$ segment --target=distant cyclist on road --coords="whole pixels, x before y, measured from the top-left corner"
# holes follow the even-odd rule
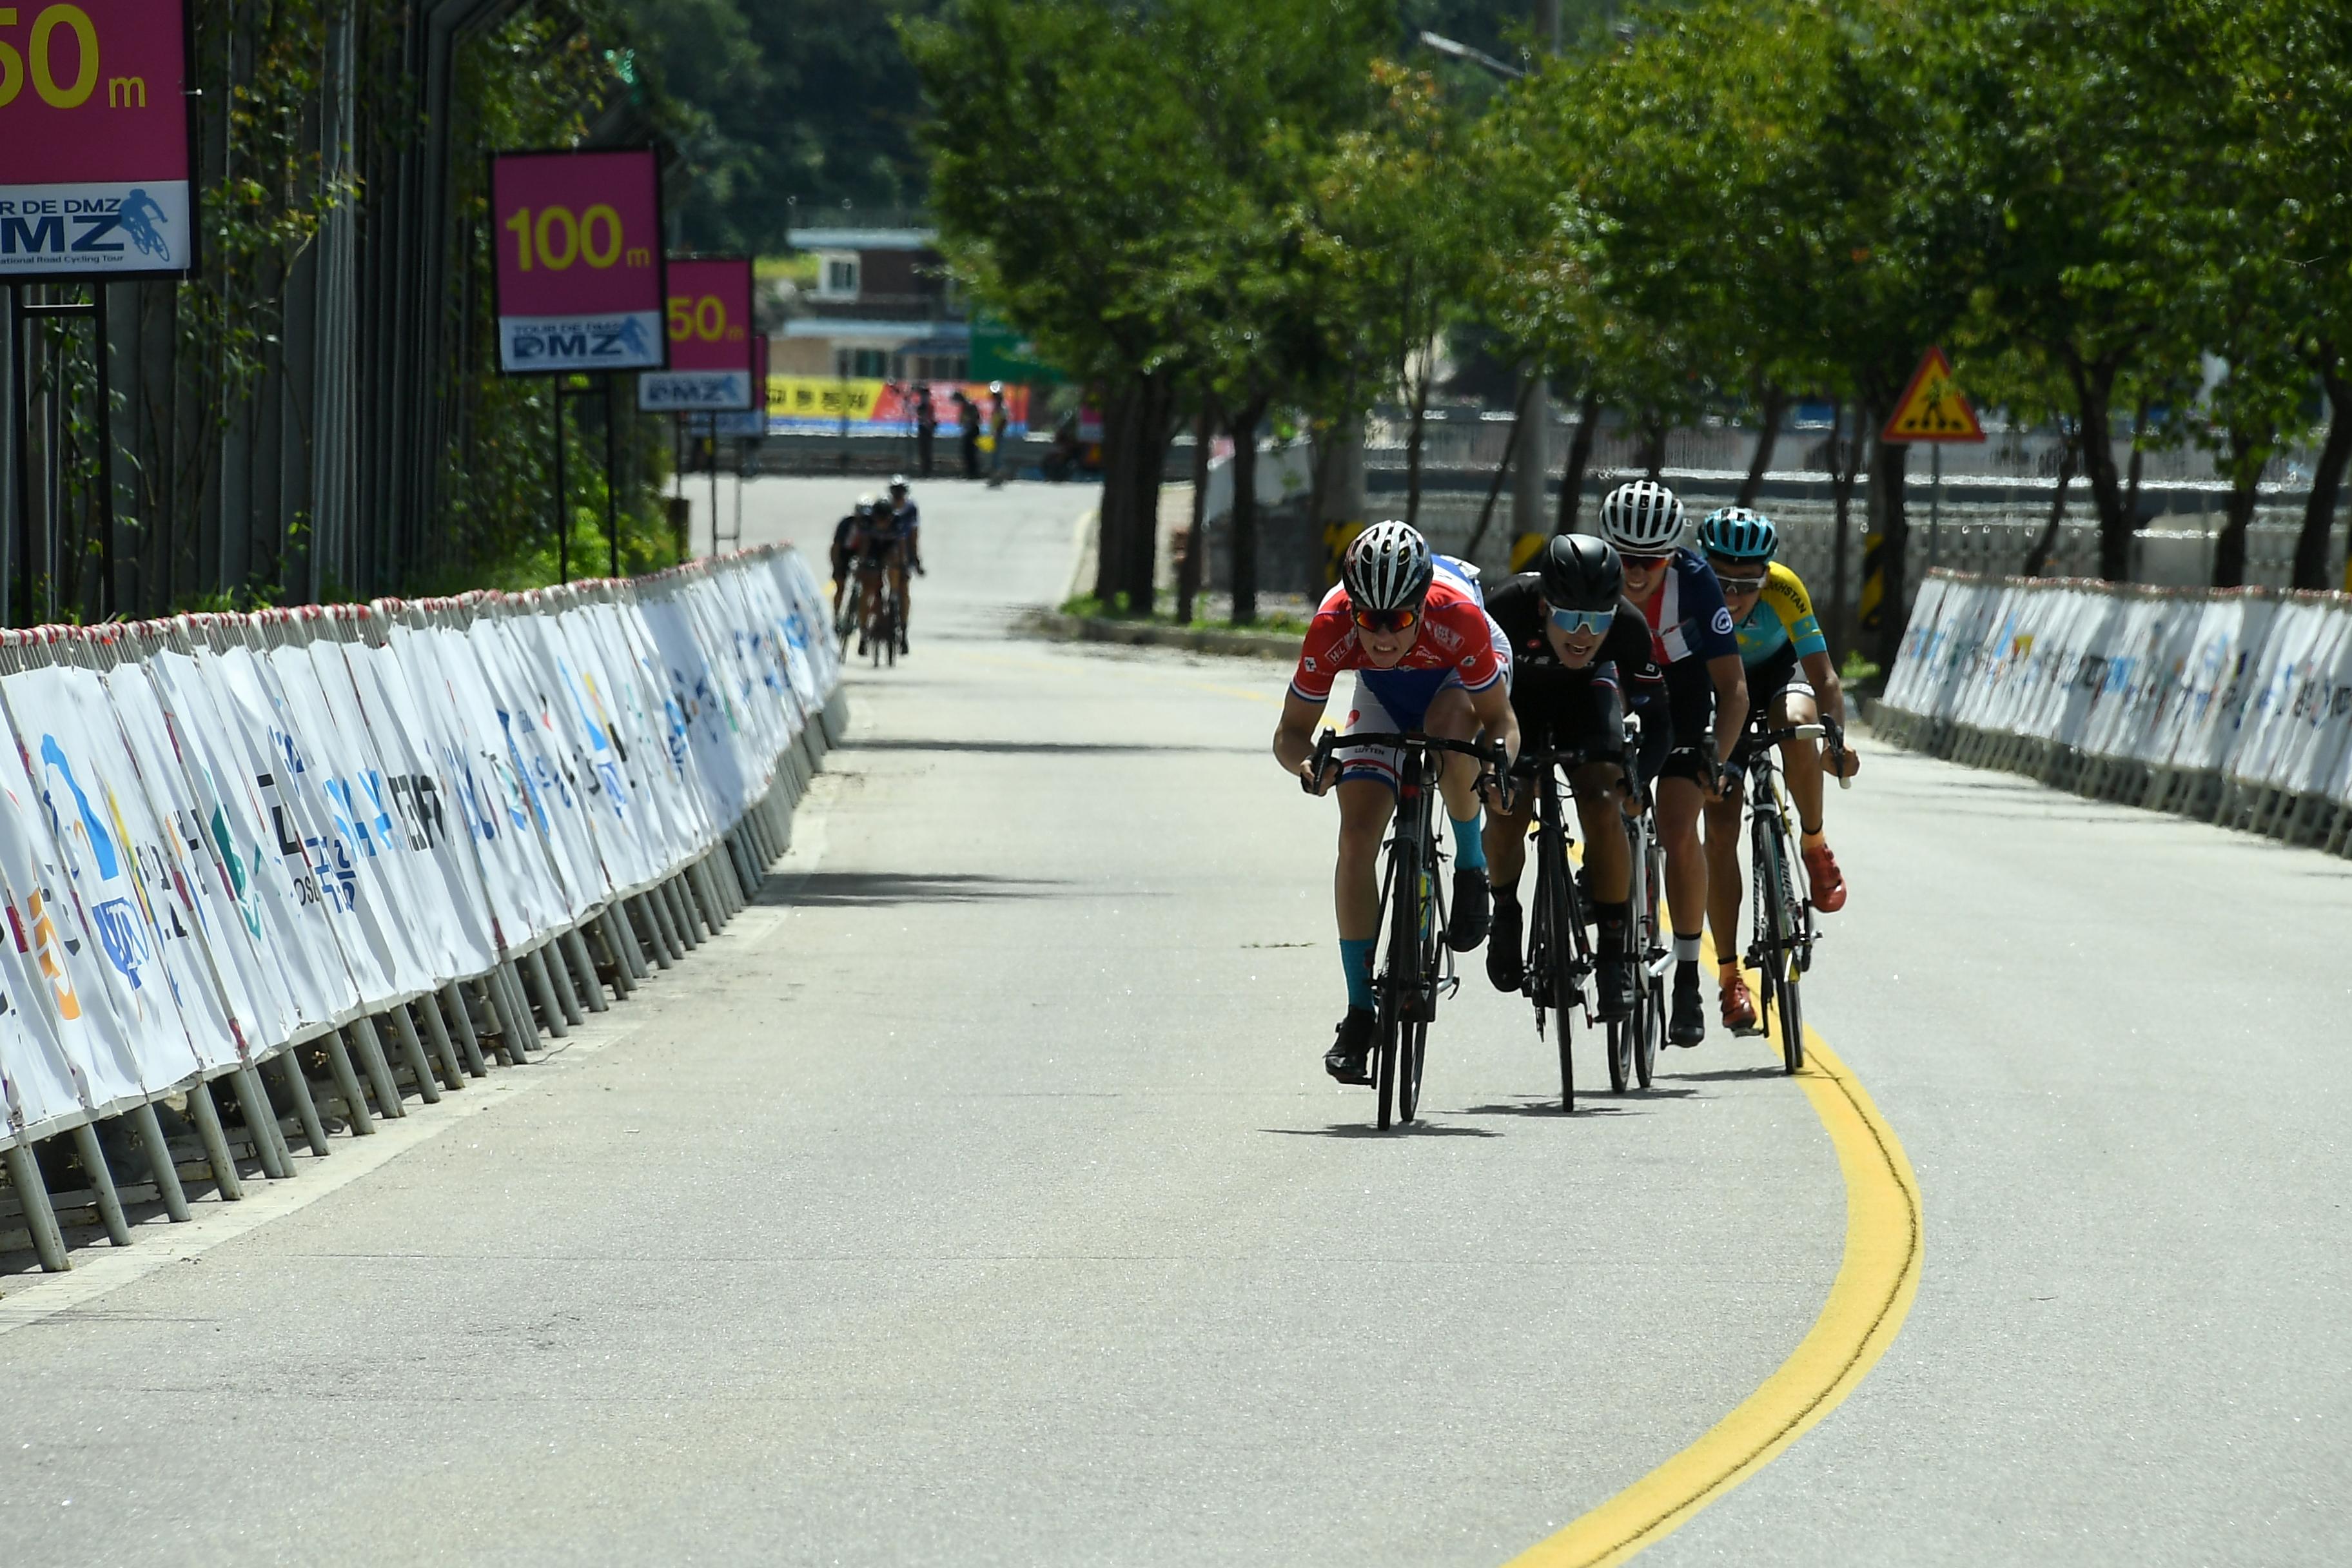
[[[1312,776],[1317,729],[1339,673],[1357,673],[1345,733],[1412,731],[1468,742],[1483,732],[1513,760],[1520,748],[1509,699],[1510,644],[1481,606],[1474,570],[1450,558],[1433,557],[1421,533],[1399,521],[1376,522],[1352,542],[1342,563],[1342,582],[1326,596],[1309,626],[1272,745],[1276,760],[1319,795],[1337,787],[1340,816],[1334,900],[1349,1006],[1325,1058],[1327,1072],[1342,1083],[1370,1083],[1366,1059],[1376,1027],[1371,967],[1380,919],[1379,850],[1394,806],[1400,757],[1391,748],[1340,746],[1322,777]],[[1474,760],[1448,752],[1439,780],[1457,857],[1447,941],[1456,952],[1472,949],[1486,935],[1490,903]]]
[[[1627,596],[1641,609],[1651,629],[1654,654],[1664,666],[1674,739],[1656,792],[1657,828],[1664,855],[1675,970],[1667,1037],[1676,1046],[1696,1046],[1706,1033],[1698,966],[1708,889],[1707,864],[1699,837],[1702,803],[1721,798],[1737,777],[1728,766],[1747,719],[1748,698],[1731,614],[1706,562],[1682,544],[1685,510],[1670,488],[1646,479],[1619,486],[1602,501],[1602,531],[1622,560]]]
[[[1736,505],[1713,510],[1703,522],[1699,540],[1733,616],[1748,690],[1769,727],[1778,729],[1822,723],[1832,744],[1836,772],[1851,776],[1859,762],[1843,744],[1843,691],[1804,585],[1794,571],[1776,562],[1778,531],[1768,517]],[[1739,858],[1744,767],[1753,750],[1744,742],[1732,760],[1739,773],[1723,797],[1708,805],[1706,840],[1709,867],[1709,921],[1715,933],[1723,1023],[1737,1033],[1755,1029],[1759,1017],[1738,957],[1738,931],[1744,879]],[[1783,773],[1801,828],[1800,849],[1816,909],[1832,913],[1845,904],[1846,886],[1823,833],[1824,762],[1818,742],[1801,739],[1782,743]]]
[[[857,536],[877,502],[871,492],[858,496],[852,512],[842,517],[835,525],[830,549],[833,585],[833,609],[837,623],[844,596],[849,584]]]
[[[908,639],[911,604],[908,578],[908,570],[919,575],[927,574],[919,552],[919,509],[911,500],[907,477],[895,474],[888,486],[888,506],[896,518],[903,547],[900,559],[895,569],[894,584],[898,599],[898,644],[900,653],[908,652]]]
[[[1510,695],[1526,752],[1581,749],[1600,756],[1623,752],[1625,711],[1635,709],[1643,716],[1643,756],[1622,762],[1654,781],[1671,741],[1663,679],[1645,619],[1622,597],[1623,572],[1615,548],[1589,535],[1552,537],[1535,559],[1534,570],[1507,579],[1487,595],[1486,610],[1509,638],[1516,660]],[[1625,775],[1618,762],[1591,761],[1570,773],[1600,932],[1599,1017],[1622,1018],[1633,1006],[1634,981],[1627,958],[1631,860],[1623,820]],[[1522,915],[1517,890],[1537,801],[1529,789],[1518,793],[1510,810],[1489,814],[1484,837],[1496,906],[1486,954],[1488,976],[1498,991],[1517,991],[1523,983]]]
[[[898,517],[887,502],[869,500],[852,542],[861,587],[858,653],[866,654],[886,577],[895,588],[904,581],[904,535]]]

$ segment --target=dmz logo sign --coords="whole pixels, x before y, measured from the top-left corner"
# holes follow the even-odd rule
[[[186,267],[188,247],[184,185],[149,186],[109,184],[82,186],[0,186],[0,273],[39,274],[89,270],[172,271]]]
[[[606,370],[656,367],[662,363],[664,347],[658,313],[649,311],[589,318],[502,318],[502,368],[509,372],[551,372],[602,369]]]

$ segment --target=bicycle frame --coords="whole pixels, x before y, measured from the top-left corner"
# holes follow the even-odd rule
[[[1802,1064],[1801,979],[1810,966],[1815,932],[1811,899],[1798,895],[1790,810],[1781,783],[1778,747],[1787,742],[1817,738],[1823,727],[1810,724],[1776,730],[1752,729],[1748,795],[1750,826],[1750,874],[1753,891],[1752,936],[1745,962],[1760,974],[1763,993],[1759,1021],[1769,1034],[1778,1019],[1786,1070],[1793,1074]]]
[[[1392,748],[1399,752],[1396,808],[1384,848],[1381,894],[1381,927],[1375,932],[1375,951],[1385,956],[1373,982],[1378,998],[1378,1058],[1375,1073],[1379,1127],[1413,1120],[1417,1110],[1428,1025],[1434,1020],[1437,999],[1459,987],[1450,948],[1443,941],[1446,914],[1435,818],[1436,752],[1452,752],[1473,756],[1493,770],[1499,755],[1471,744],[1418,733],[1361,733],[1340,737],[1327,730],[1317,743],[1310,777],[1320,779],[1337,746]]]

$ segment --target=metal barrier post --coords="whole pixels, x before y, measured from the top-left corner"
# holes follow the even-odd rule
[[[604,986],[581,927],[575,927],[559,938],[576,974],[576,988],[580,999],[591,1012],[600,1014],[609,1010],[609,1005],[604,992]]]
[[[65,1272],[72,1267],[32,1150],[18,1142],[5,1150],[5,1165],[12,1185],[16,1189],[38,1259],[46,1272]]]
[[[200,1080],[190,1085],[186,1096],[216,1187],[225,1201],[240,1201],[244,1195],[241,1177],[237,1171],[207,1084]]]
[[[464,1075],[452,1058],[435,1058],[427,1053],[406,1005],[398,1003],[386,1012],[401,1042],[402,1050],[428,1103],[437,1101],[440,1089],[459,1089],[465,1086]]]
[[[463,1051],[467,1071],[476,1078],[487,1077],[487,1067],[475,1029],[457,982],[453,980],[441,987],[436,1005],[429,1016],[454,1036]]]
[[[152,1103],[142,1102],[126,1114],[150,1169],[151,1176],[170,1219],[176,1224],[191,1219],[190,1209],[171,1153]]]
[[[341,1029],[323,1036],[330,1068],[345,1108],[345,1120],[354,1136],[372,1135],[375,1131],[365,1096]]]
[[[300,1047],[295,1047],[282,1050],[270,1059],[278,1065],[304,1131],[305,1138],[315,1156],[325,1157],[331,1151],[327,1134],[308,1080],[297,1055]]]
[[[353,1020],[346,1030],[347,1038],[355,1046],[360,1064],[375,1091],[379,1114],[387,1119],[398,1119],[405,1117],[405,1109],[394,1074],[384,1055],[380,1038],[370,1017],[363,1016]]]
[[[85,1121],[73,1130],[77,1153],[89,1180],[110,1244],[116,1247],[128,1247],[131,1237],[119,1193],[94,1125]]]
[[[541,951],[534,948],[521,959],[521,968],[530,983],[531,993],[540,1005],[542,1019],[551,1037],[568,1038],[570,1019],[558,998]]]
[[[242,1067],[223,1078],[234,1081],[247,1137],[267,1176],[274,1180],[289,1179],[292,1174],[290,1150],[282,1143],[282,1133],[264,1087],[251,1067]]]

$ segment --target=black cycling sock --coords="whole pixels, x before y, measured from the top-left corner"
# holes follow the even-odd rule
[[[1614,902],[1595,902],[1595,910],[1598,920],[1601,952],[1608,954],[1622,954],[1626,950],[1630,911],[1630,901],[1622,900]]]

